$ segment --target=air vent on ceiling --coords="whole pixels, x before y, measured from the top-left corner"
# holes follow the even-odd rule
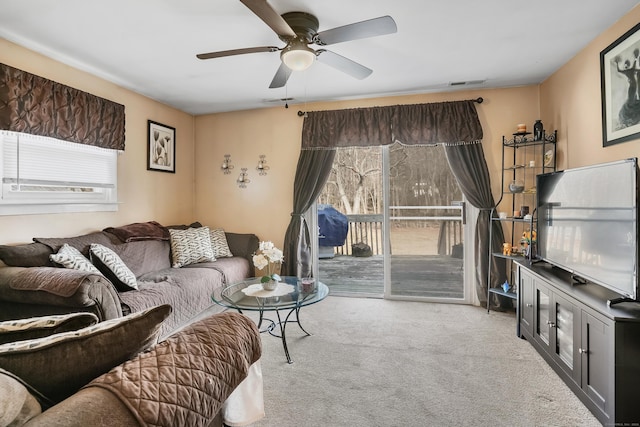
[[[450,82],[448,86],[463,86],[478,85],[483,84],[486,82],[486,78],[482,80],[460,81],[454,82]]]

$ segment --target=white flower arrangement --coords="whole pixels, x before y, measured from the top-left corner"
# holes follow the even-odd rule
[[[273,272],[277,264],[281,263],[283,260],[283,253],[280,249],[276,248],[272,242],[268,241],[261,241],[259,245],[259,253],[254,254],[252,258],[255,267],[260,270],[266,269],[267,274],[262,276],[261,283],[265,283],[273,280],[280,281],[281,279],[278,275]]]

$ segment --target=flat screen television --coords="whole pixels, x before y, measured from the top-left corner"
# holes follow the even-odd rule
[[[626,298],[638,300],[638,167],[636,158],[537,175],[537,228],[538,258],[568,271],[576,277],[577,282],[592,282],[610,289]]]

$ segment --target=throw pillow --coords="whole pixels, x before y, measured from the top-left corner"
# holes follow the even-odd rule
[[[211,244],[210,231],[208,227],[203,227],[199,228],[190,228],[185,230],[169,229],[172,255],[172,267],[177,268],[196,263],[216,261],[215,260]]]
[[[214,229],[210,231],[210,236],[213,253],[215,258],[228,257],[234,257],[230,250],[228,244],[225,233],[223,229]]]
[[[109,279],[119,291],[139,290],[136,278],[133,272],[128,268],[117,254],[112,250],[100,244],[91,244],[90,249],[90,257],[91,261],[105,277]]]
[[[29,243],[31,244],[13,245],[0,245],[0,259],[8,266],[25,267],[54,266],[49,257],[53,252],[49,247],[41,243]]]
[[[56,254],[50,254],[50,260],[67,268],[90,272],[97,274],[101,274],[99,270],[85,257],[82,254],[78,249],[65,243],[58,251]]]
[[[8,372],[0,369],[0,426],[21,426],[28,421],[41,413],[41,407],[35,397],[30,394],[28,389]]]
[[[117,319],[108,320],[80,330],[32,340],[14,342],[0,345],[0,366],[17,376],[51,401],[60,402],[71,395],[95,378],[152,346],[157,341],[161,323],[168,317],[172,310],[170,305],[161,305]]]
[[[0,344],[11,342],[40,338],[60,333],[78,330],[98,323],[98,319],[95,314],[86,312],[78,312],[67,314],[45,316],[3,321],[0,322]]]

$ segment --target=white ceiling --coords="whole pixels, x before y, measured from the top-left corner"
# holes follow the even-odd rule
[[[280,63],[279,52],[250,54],[202,61],[194,57],[198,53],[258,46],[284,46],[272,30],[238,0],[0,0],[0,36],[6,39],[189,113],[198,114],[282,105],[281,98],[294,97],[288,104],[387,95],[451,91],[450,83],[483,80],[487,82],[461,88],[489,88],[536,84],[541,82],[640,2],[636,0],[314,0],[269,0],[269,4],[279,13],[302,11],[314,14],[320,21],[319,31],[385,15],[393,16],[399,31],[394,34],[336,44],[326,48],[373,69],[373,74],[364,80],[358,80],[317,61],[308,71],[293,73],[285,89],[268,89],[269,85]]]

